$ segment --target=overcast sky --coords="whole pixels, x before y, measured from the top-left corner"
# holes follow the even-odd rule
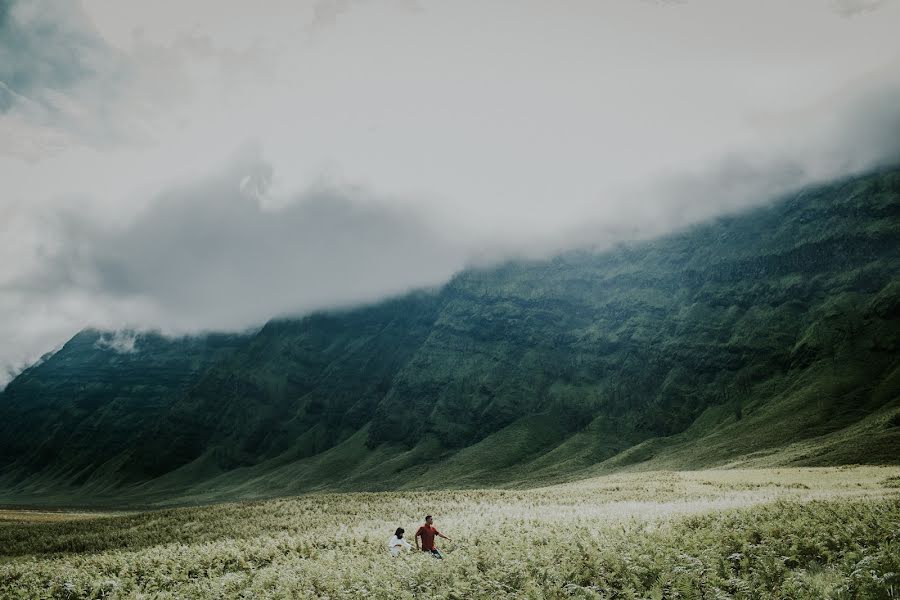
[[[156,328],[173,333],[254,327],[270,317],[365,301],[442,282],[469,263],[521,255],[540,256],[574,245],[606,246],[619,240],[652,235],[769,199],[780,192],[897,159],[900,140],[900,0],[683,1],[599,0],[344,0],[239,2],[226,0],[0,0],[0,386],[11,374],[86,326]]]

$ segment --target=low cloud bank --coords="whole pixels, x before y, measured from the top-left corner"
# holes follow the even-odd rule
[[[33,344],[30,361],[82,327],[154,329],[175,335],[213,330],[245,330],[275,316],[298,315],[318,309],[364,303],[417,288],[440,285],[466,265],[494,263],[519,257],[538,258],[576,247],[606,248],[617,242],[654,237],[697,222],[770,201],[800,187],[900,162],[900,93],[891,85],[834,107],[842,125],[833,129],[833,137],[802,156],[732,156],[702,172],[676,174],[624,192],[612,205],[619,210],[592,214],[584,225],[535,237],[500,230],[495,237],[481,237],[469,231],[448,229],[432,215],[358,187],[322,183],[272,208],[265,201],[272,170],[256,149],[246,150],[218,173],[162,192],[126,225],[102,226],[61,210],[42,221],[40,235],[54,242],[44,246],[40,258],[18,277],[0,286],[0,298],[15,300],[8,307],[15,318],[4,321],[5,338]],[[7,348],[8,377],[25,363],[14,363],[18,348]],[[124,350],[128,339],[111,336],[109,346]]]
[[[577,0],[563,12],[556,3],[502,4],[357,0],[273,1],[268,12],[205,0],[183,3],[178,9],[134,0],[0,1],[0,255],[0,383],[86,326],[115,331],[153,329],[172,334],[253,328],[269,318],[367,302],[415,288],[440,285],[460,269],[519,257],[540,258],[574,247],[606,248],[619,241],[643,239],[774,199],[791,190],[900,161],[900,43],[890,22],[900,14],[897,3],[871,0],[724,5],[710,1],[602,4]],[[109,335],[104,346],[130,352],[129,335]]]

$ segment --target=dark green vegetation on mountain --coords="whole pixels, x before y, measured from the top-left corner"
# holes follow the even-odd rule
[[[130,354],[96,346],[97,332],[82,332],[57,353],[21,374],[0,397],[0,502],[62,503],[110,501],[145,502],[264,496],[317,489],[381,489],[547,482],[620,469],[693,468],[727,465],[815,465],[899,462],[900,438],[900,171],[893,169],[803,191],[763,207],[696,226],[676,234],[599,253],[573,251],[547,261],[515,262],[495,268],[464,271],[438,291],[417,293],[371,306],[270,322],[254,335],[171,340],[141,334]]]

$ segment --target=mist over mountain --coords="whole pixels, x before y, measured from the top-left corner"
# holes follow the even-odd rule
[[[172,338],[141,332],[81,331],[56,353],[18,375],[0,396],[0,500],[9,503],[145,503],[259,497],[321,489],[380,489],[535,484],[615,470],[753,465],[894,464],[900,448],[900,168],[883,168],[871,173],[797,190],[736,214],[709,220],[661,237],[594,251],[567,251],[543,260],[518,260],[462,271],[445,285],[354,308],[318,312],[302,318],[276,318],[255,332]]]
[[[765,202],[791,190],[865,172],[900,159],[900,42],[896,33],[900,4],[893,2],[797,0],[788,4],[772,0],[724,5],[719,1],[597,3],[592,0],[493,4],[464,0],[450,4],[425,0],[272,0],[265,11],[251,5],[192,0],[176,7],[136,0],[4,0],[0,6],[0,253],[0,385],[82,329],[158,331],[170,336],[257,329],[270,319],[368,303],[445,282],[463,269],[648,239]]]

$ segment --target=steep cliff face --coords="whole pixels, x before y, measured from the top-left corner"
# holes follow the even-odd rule
[[[496,268],[464,271],[442,288],[355,309],[271,322],[254,335],[171,340],[141,336],[133,353],[98,348],[98,332],[79,333],[62,351],[18,377],[0,397],[0,461],[6,474],[0,480],[8,498],[35,493],[38,484],[75,489],[93,482],[107,494],[147,493],[254,496],[319,488],[375,488],[552,480],[600,469],[706,466],[734,461],[807,464],[896,461],[900,453],[900,351],[900,172],[896,168],[804,191],[760,208],[699,225],[676,234],[599,253],[569,252],[546,261],[514,262]]]
[[[310,457],[330,448],[366,425],[397,375],[422,344],[435,320],[438,296],[426,294],[417,294],[358,310],[314,315],[298,321],[272,321],[230,357],[209,368],[154,427],[142,433],[139,453],[134,453],[125,465],[136,479],[161,475],[214,449],[216,464],[223,469],[252,465],[288,452],[292,458]]]
[[[758,399],[753,390],[774,378],[798,374],[819,361],[828,361],[837,370],[862,360],[875,380],[896,363],[897,315],[895,303],[900,266],[900,194],[896,172],[813,190],[747,214],[721,219],[673,236],[601,255],[570,253],[548,261],[461,274],[444,290],[444,303],[431,335],[400,375],[376,413],[369,441],[413,439],[433,430],[447,447],[468,445],[527,414],[559,412],[571,431],[600,416],[630,438],[672,435],[685,429],[708,407],[731,403],[736,414]]]
[[[23,372],[11,382],[0,396],[0,466],[7,477],[24,478],[37,473],[54,476],[77,484],[87,481],[100,469],[109,477],[111,469],[109,463],[134,450],[137,437],[146,427],[163,417],[191,387],[207,368],[233,353],[246,336],[217,334],[171,340],[154,334],[121,333],[115,336],[94,330],[85,330],[75,336],[53,355]]]

